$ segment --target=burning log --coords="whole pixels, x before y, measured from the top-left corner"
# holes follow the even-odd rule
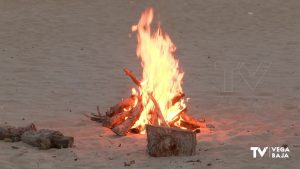
[[[160,108],[159,105],[152,94],[153,93],[148,93],[149,98],[151,99],[155,106],[155,111],[157,115],[161,121],[163,126],[169,126],[165,120],[163,116]]]
[[[42,130],[34,131],[36,130],[31,130],[24,132],[22,136],[21,135],[21,140],[25,143],[26,143],[35,147],[37,147],[41,149],[60,148],[67,148],[72,147],[74,142],[74,138],[72,137],[64,136],[61,132],[52,130],[44,129],[40,129]]]
[[[105,127],[110,128],[111,128],[122,123],[125,119],[130,113],[130,111],[123,111],[120,113],[116,114],[113,116],[112,117],[108,117],[104,120],[102,125]]]
[[[150,110],[151,119],[150,120],[150,124],[154,125],[158,125],[158,117],[157,113],[154,112],[156,111]]]
[[[24,132],[29,131],[36,131],[36,128],[34,124],[33,123],[29,125],[24,127],[15,127],[7,125],[0,126],[0,140],[5,140],[11,142],[17,142],[21,140],[21,136]]]
[[[174,105],[184,97],[185,97],[185,94],[183,93],[179,93],[179,94],[173,97],[169,105],[167,106],[170,107]]]
[[[196,128],[206,128],[205,120],[199,120],[193,117],[186,115],[188,114],[183,113],[179,116],[182,118],[182,122],[183,121],[190,124],[191,125],[196,126]]]
[[[128,75],[135,84],[140,87],[141,85],[140,79],[139,81],[135,76],[132,71],[127,68],[124,68],[123,71],[124,71],[126,75]]]
[[[117,135],[121,136],[125,136],[129,130],[135,123],[139,118],[142,112],[143,108],[142,103],[139,101],[135,107],[130,111],[130,115],[128,117],[124,122],[119,125],[112,128],[112,131],[116,133]]]
[[[134,106],[134,102],[136,98],[136,96],[131,96],[131,97],[124,99],[120,102],[114,106],[112,107],[106,112],[106,116],[111,117],[114,115],[119,113],[123,111],[124,108],[127,108],[132,106],[133,104]]]
[[[196,133],[192,132],[193,131],[183,130],[178,128],[166,127],[154,126],[150,125],[146,125],[147,137],[148,144],[147,146],[149,155],[152,156],[156,157],[169,156],[187,156],[194,155],[196,151]]]

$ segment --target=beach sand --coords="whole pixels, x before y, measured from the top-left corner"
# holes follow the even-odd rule
[[[22,0],[0,0],[0,122],[19,126],[34,122],[38,128],[47,128],[60,130],[66,135],[75,136],[75,147],[70,149],[39,150],[23,143],[7,143],[0,140],[0,169],[77,169],[124,168],[124,162],[135,161],[129,168],[150,169],[198,168],[223,169],[295,169],[300,167],[300,55],[300,1],[292,0],[243,1],[238,0],[222,1],[218,0],[188,1],[173,0],[155,1],[133,1],[59,0]],[[127,67],[141,77],[140,61],[136,56],[136,35],[131,32],[131,25],[138,22],[141,12],[148,6],[154,7],[156,19],[160,20],[163,30],[168,33],[176,45],[180,67],[185,73],[183,87],[187,97],[191,98],[188,103],[189,109],[188,114],[205,119],[216,127],[211,133],[205,132],[197,135],[197,152],[195,156],[154,158],[149,156],[146,151],[146,136],[129,134],[125,137],[118,137],[111,131],[85,118],[81,113],[88,112],[95,112],[98,104],[102,112],[130,94],[133,83],[122,72],[122,67]],[[287,144],[290,150],[289,159],[272,159],[267,157],[254,159],[249,147],[280,146]],[[200,160],[197,162],[188,162],[191,160]]]

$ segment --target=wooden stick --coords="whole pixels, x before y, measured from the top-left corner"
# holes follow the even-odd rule
[[[123,70],[127,76],[129,76],[134,83],[138,86],[140,87],[141,85],[140,79],[139,81],[135,76],[132,71],[125,67]]]
[[[135,107],[130,111],[130,115],[128,117],[124,122],[119,125],[112,128],[112,131],[116,133],[116,134],[121,136],[125,136],[129,130],[135,123],[139,118],[143,110],[143,107],[141,101],[139,101]]]
[[[94,121],[101,123],[105,121],[106,121],[106,120],[108,117],[104,115],[98,115],[96,116],[95,114],[91,113],[91,115],[87,114],[88,113],[84,113],[82,114],[91,120]]]
[[[163,126],[169,126],[165,120],[163,116],[160,108],[159,105],[152,94],[153,93],[148,93],[149,98],[151,99],[155,106],[155,111],[160,119],[162,123]]]
[[[21,140],[21,135],[25,132],[30,130],[35,131],[36,131],[36,128],[34,124],[32,122],[30,125],[23,127],[15,127],[7,125],[4,125],[0,126],[0,140],[4,140],[10,142],[16,142]]]
[[[147,139],[148,145],[147,143],[148,152],[150,156],[158,157],[167,156],[187,156],[194,155],[196,152],[196,143],[197,145],[196,137],[196,133],[192,132],[193,131],[183,130],[178,128],[166,127],[158,126],[146,125]]]
[[[181,117],[184,122],[185,120],[185,122],[198,127],[201,128],[206,128],[205,120],[199,120],[191,116],[186,115],[188,114],[183,113],[179,116]]]

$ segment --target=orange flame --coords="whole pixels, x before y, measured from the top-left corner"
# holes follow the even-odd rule
[[[137,43],[138,41],[136,52],[137,56],[141,59],[141,63],[143,70],[143,78],[141,82],[141,86],[139,87],[138,92],[142,97],[142,101],[144,109],[139,119],[133,127],[142,127],[146,124],[149,124],[150,112],[155,109],[154,105],[148,97],[148,93],[152,93],[154,97],[157,101],[164,117],[167,122],[170,122],[180,111],[186,107],[185,102],[183,99],[178,102],[174,105],[170,106],[170,100],[177,95],[183,91],[181,86],[184,73],[179,70],[179,63],[174,54],[176,47],[168,35],[162,31],[160,27],[158,27],[155,32],[151,32],[151,25],[153,18],[153,8],[148,8],[143,12],[139,21],[137,25],[132,25],[132,31],[137,33]]]

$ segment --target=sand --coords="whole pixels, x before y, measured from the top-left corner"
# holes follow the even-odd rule
[[[292,0],[243,1],[238,0],[222,1],[218,0],[186,1],[128,1],[64,0],[56,1],[20,0],[0,1],[0,123],[6,122],[13,125],[23,125],[33,122],[40,128],[58,129],[64,133],[75,137],[75,148],[69,149],[42,151],[22,143],[7,143],[0,141],[0,169],[7,169],[77,169],[124,168],[124,163],[135,159],[135,163],[126,168],[159,169],[166,168],[257,169],[269,168],[276,169],[295,169],[300,167],[300,104],[300,60],[299,56],[300,50],[300,1]],[[117,137],[109,130],[96,123],[90,121],[82,116],[82,112],[95,112],[98,104],[103,112],[110,106],[129,94],[133,84],[122,72],[122,67],[128,67],[141,77],[141,65],[135,54],[136,43],[135,34],[131,34],[131,25],[137,22],[142,11],[149,6],[153,6],[164,30],[168,32],[177,47],[177,54],[182,68],[185,73],[183,87],[186,94],[190,98],[188,114],[205,119],[216,127],[211,133],[202,133],[197,135],[197,155],[188,157],[151,158],[146,151],[146,135],[130,135],[126,137]],[[290,147],[290,159],[272,159],[268,157],[253,159],[250,147],[279,146],[286,144]],[[186,162],[190,160],[200,160],[200,162]]]

